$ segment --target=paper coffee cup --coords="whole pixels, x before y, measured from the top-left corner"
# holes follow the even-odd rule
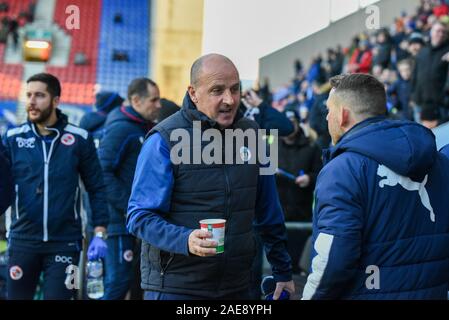
[[[212,233],[212,238],[207,238],[207,240],[214,241],[218,243],[216,250],[217,253],[223,253],[224,251],[225,226],[226,219],[205,219],[200,221],[201,230],[207,231]]]

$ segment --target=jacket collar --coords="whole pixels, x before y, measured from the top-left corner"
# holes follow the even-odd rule
[[[137,111],[136,112],[132,106],[123,106],[120,108],[120,112],[125,115],[124,116],[130,120],[143,126],[144,127],[148,130],[150,130],[154,125],[155,124],[150,121],[145,120]]]
[[[342,146],[346,140],[350,138],[362,129],[372,124],[385,120],[387,118],[384,116],[378,116],[376,117],[372,117],[360,122],[355,125],[341,137],[337,144],[327,149],[323,150],[323,163],[325,164],[340,154],[344,152],[345,149]]]
[[[57,108],[56,111],[57,120],[55,124],[52,126],[47,127],[50,129],[55,129],[59,131],[60,132],[64,130],[68,123],[68,118],[61,110]],[[40,135],[36,125],[32,122],[28,120],[28,124],[32,127],[34,132],[39,135]]]

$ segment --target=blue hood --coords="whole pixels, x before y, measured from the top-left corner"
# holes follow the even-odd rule
[[[90,132],[93,132],[102,127],[104,123],[106,120],[106,114],[99,112],[90,112],[83,116],[83,117],[80,122],[79,126],[84,129],[85,129]]]
[[[417,181],[422,181],[431,168],[437,156],[437,151],[435,137],[432,131],[416,123],[408,121],[386,120],[382,117],[377,117],[368,119],[356,125],[342,137],[335,147],[331,148],[328,156],[330,159],[334,158],[345,151],[355,152],[367,156],[389,168],[400,175],[409,177]]]
[[[114,109],[115,107],[120,106],[124,101],[124,100],[119,94],[115,92],[102,91],[98,93],[97,92],[95,99],[96,99],[95,103],[95,107],[97,111],[108,113]]]

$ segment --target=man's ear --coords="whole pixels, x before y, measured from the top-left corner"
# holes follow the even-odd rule
[[[340,125],[343,128],[347,127],[351,121],[351,113],[349,109],[343,106],[342,105],[340,112],[341,112]]]
[[[140,100],[140,97],[136,94],[132,96],[131,99],[131,105],[135,106],[139,104]]]
[[[188,88],[188,92],[191,99],[195,104],[196,102],[197,104],[198,100],[196,97],[196,91],[192,85],[189,85]]]
[[[60,98],[61,97],[57,96],[53,98],[53,104],[56,108],[58,106],[60,101]]]

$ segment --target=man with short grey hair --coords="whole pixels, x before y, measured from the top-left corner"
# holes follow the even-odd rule
[[[332,88],[328,101],[328,125],[334,146],[325,152],[323,168],[318,177],[315,192],[315,204],[313,220],[313,238],[312,271],[308,278],[303,294],[304,299],[447,299],[449,276],[448,270],[449,266],[449,198],[443,193],[449,182],[449,160],[437,151],[434,137],[431,131],[414,122],[386,120],[386,96],[383,84],[370,75],[354,74],[331,78]]]

